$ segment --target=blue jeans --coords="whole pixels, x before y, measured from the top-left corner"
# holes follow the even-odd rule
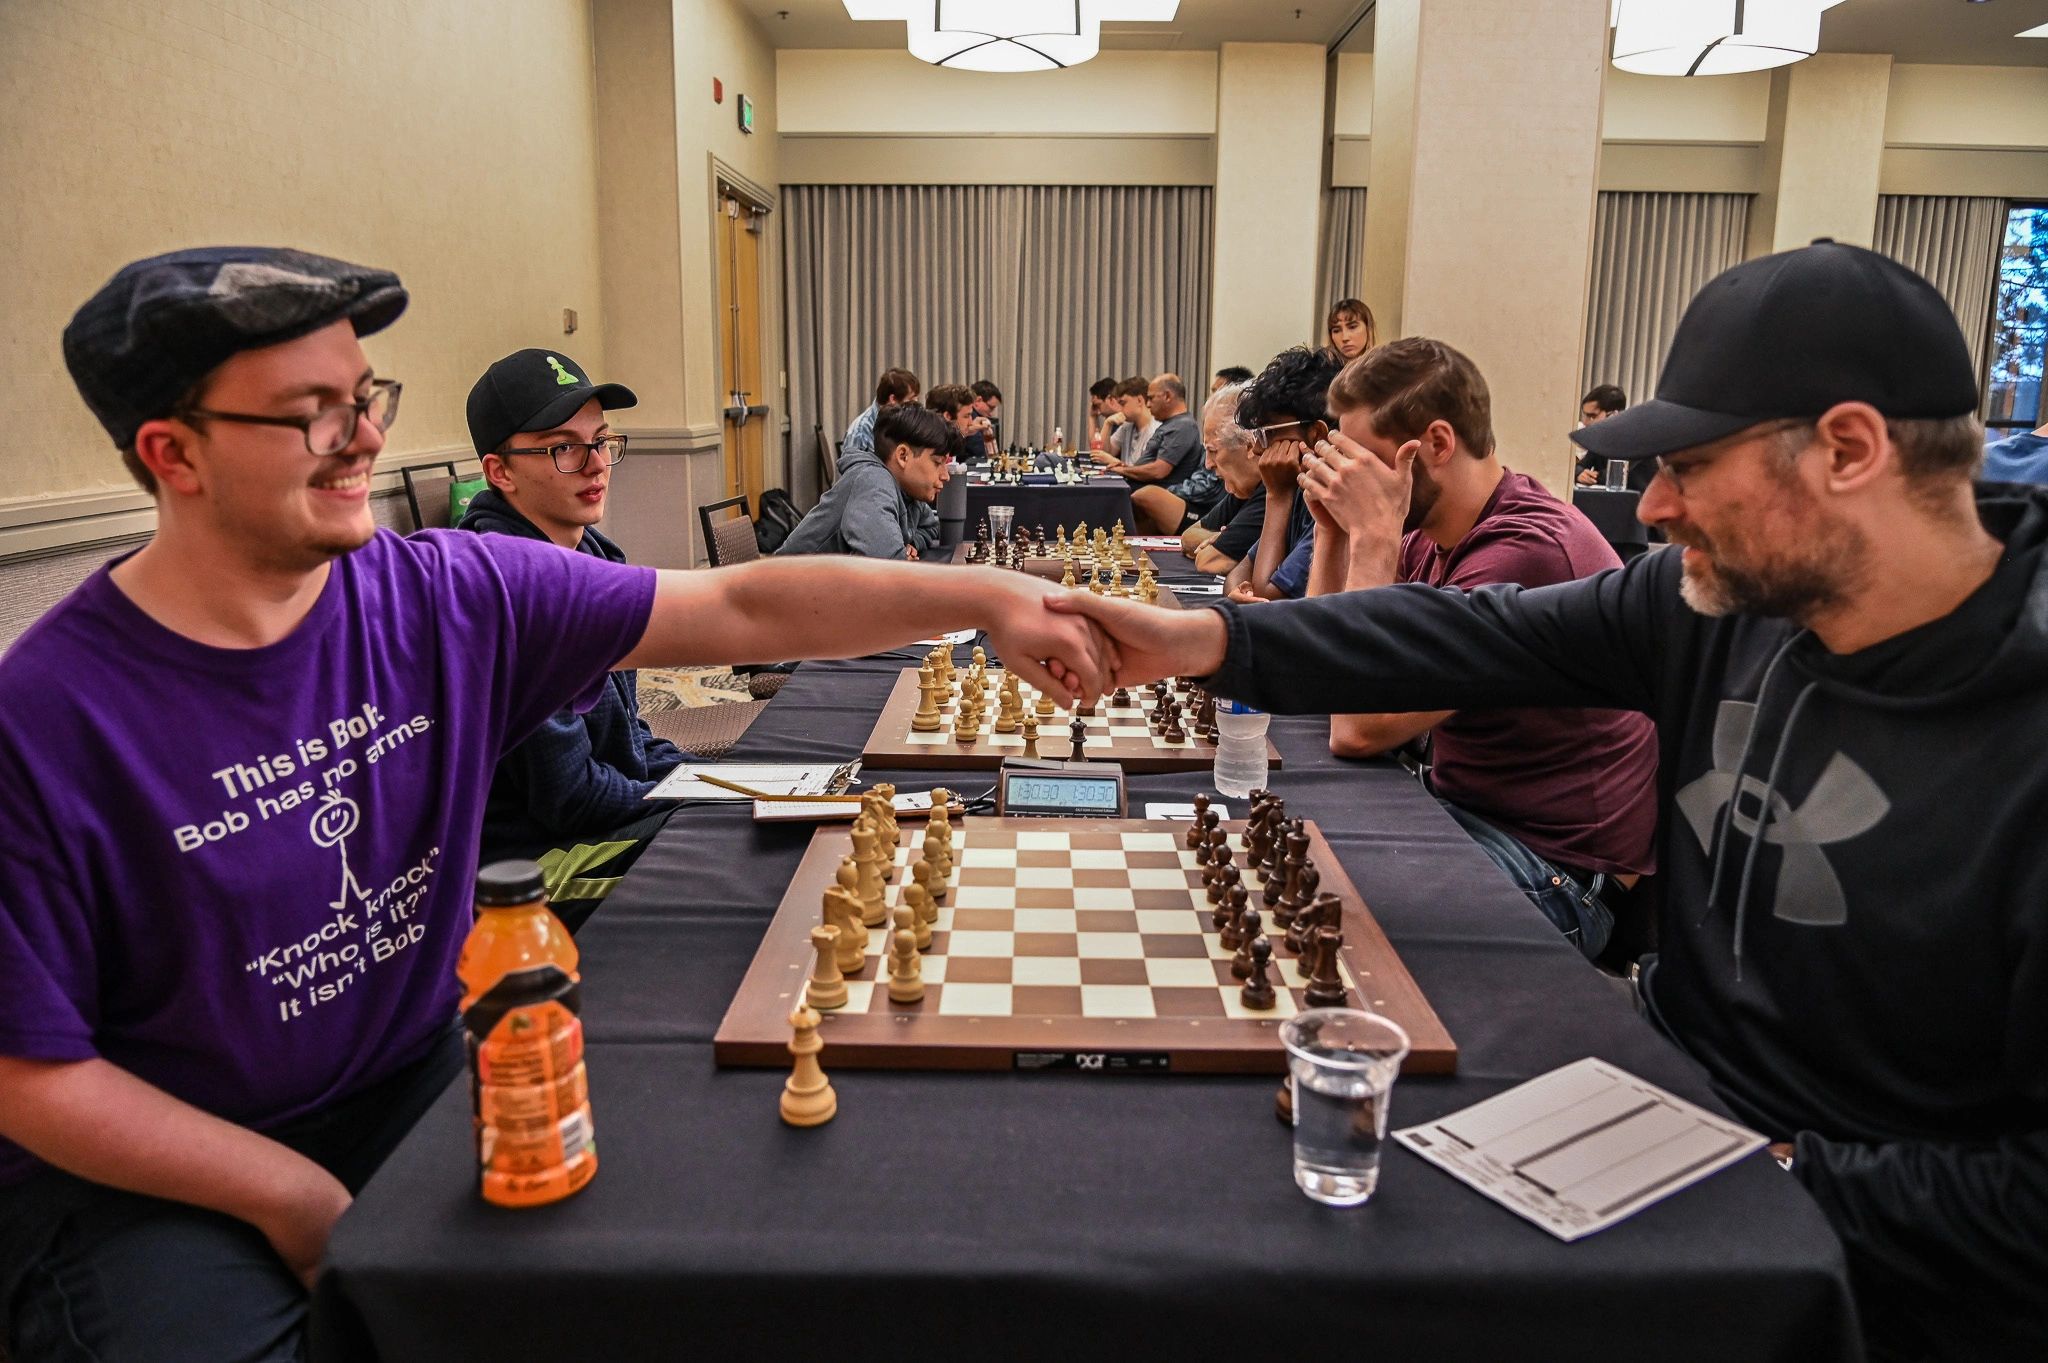
[[[1534,852],[1511,834],[1439,797],[1439,803],[1579,951],[1589,960],[1596,959],[1609,940],[1613,926],[1612,914],[1600,897],[1608,877],[1567,870]]]

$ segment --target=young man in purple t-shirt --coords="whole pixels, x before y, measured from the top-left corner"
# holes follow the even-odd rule
[[[1494,450],[1488,388],[1470,359],[1442,342],[1414,336],[1379,346],[1349,363],[1330,385],[1328,402],[1340,425],[1329,454],[1311,453],[1304,461],[1301,486],[1317,525],[1309,597],[1405,582],[1469,589],[1505,582],[1531,588],[1572,580],[1621,564],[1591,523],[1528,476],[1505,469]],[[1657,738],[1646,715],[1618,710],[1513,708],[1333,716],[1330,746],[1340,756],[1374,756],[1431,733],[1430,786],[1452,816],[1585,955],[1596,958],[1612,933],[1607,881],[1629,886],[1655,866]],[[1374,522],[1339,474],[1350,460],[1373,458],[1410,468],[1414,491],[1400,532]]]
[[[460,1066],[454,963],[469,922],[480,813],[497,757],[556,711],[589,707],[612,668],[862,653],[970,624],[988,628],[1007,664],[1057,693],[1097,690],[1105,662],[1091,627],[1043,608],[1053,590],[1025,575],[826,559],[770,560],[712,572],[658,573],[511,537],[433,531],[406,540],[375,528],[369,476],[398,407],[399,385],[376,376],[357,339],[394,322],[408,298],[396,275],[294,251],[211,247],[131,263],[80,309],[64,334],[66,360],[82,394],[158,507],[152,541],[95,574],[0,657],[0,1316],[16,1363],[52,1356],[216,1362],[297,1357],[303,1343],[304,1291],[351,1196]]]

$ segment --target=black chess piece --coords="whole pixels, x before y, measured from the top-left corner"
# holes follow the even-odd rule
[[[1121,708],[1131,707],[1132,699],[1128,690],[1125,686],[1119,685],[1112,694],[1110,703]]]
[[[1242,919],[1236,926],[1240,944],[1232,961],[1231,969],[1233,977],[1241,981],[1250,979],[1253,971],[1252,949],[1256,943],[1265,942],[1269,955],[1271,948],[1263,933],[1263,924],[1261,916],[1256,908],[1246,908]]]
[[[1336,894],[1326,892],[1318,892],[1314,896],[1309,907],[1317,927],[1335,927],[1341,932],[1343,928],[1343,912],[1342,903]]]
[[[1269,940],[1262,936],[1253,940],[1250,947],[1250,974],[1240,993],[1240,1002],[1248,1009],[1263,1011],[1274,1008],[1276,1000],[1276,990],[1269,977],[1272,948]],[[1291,1104],[1290,1100],[1284,1120],[1291,1120]],[[1283,1084],[1283,1093],[1291,1100],[1291,1095]]]
[[[1324,926],[1317,929],[1315,936],[1315,957],[1303,998],[1310,1007],[1338,1007],[1345,1005],[1347,994],[1339,972],[1339,954],[1342,938],[1337,928]]]
[[[1227,902],[1234,890],[1242,892],[1241,872],[1234,862],[1224,861],[1217,866],[1211,885],[1211,902]]]
[[[1230,921],[1241,921],[1249,909],[1249,893],[1242,883],[1232,883],[1227,890],[1222,908]]]
[[[1220,909],[1224,920],[1219,931],[1220,943],[1223,948],[1234,952],[1243,946],[1245,940],[1242,935],[1239,921],[1228,910],[1228,902],[1226,899]]]
[[[1069,761],[1082,762],[1089,760],[1085,748],[1087,733],[1087,723],[1080,713],[1075,713],[1069,724],[1070,746]]]
[[[1204,794],[1197,794],[1193,799],[1194,816],[1184,840],[1187,847],[1191,850],[1196,850],[1205,841],[1206,827],[1203,821],[1210,808],[1210,798]]]

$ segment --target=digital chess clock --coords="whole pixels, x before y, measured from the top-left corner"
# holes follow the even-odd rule
[[[1000,770],[997,791],[997,815],[1052,817],[1121,818],[1126,814],[1125,775],[1121,765],[1090,761],[1073,762],[1039,761],[1006,758]]]

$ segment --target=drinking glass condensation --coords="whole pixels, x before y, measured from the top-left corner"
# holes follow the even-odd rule
[[[993,540],[997,542],[1007,541],[1011,536],[1014,520],[1014,507],[1006,505],[999,506],[991,505],[987,511],[987,518]]]
[[[1270,719],[1268,715],[1236,701],[1225,701],[1218,704],[1216,717],[1219,734],[1212,778],[1214,787],[1220,795],[1241,798],[1248,797],[1251,791],[1265,787],[1268,777],[1268,757],[1266,735]]]
[[[1284,1022],[1281,1031],[1294,1088],[1294,1174],[1297,1185],[1312,1199],[1331,1206],[1357,1206],[1373,1196],[1379,1175],[1380,1150],[1387,1134],[1389,1101],[1396,1074],[1410,1047],[1409,1037],[1396,1023],[1375,1014],[1343,1007],[1308,1010]]]
[[[1620,459],[1609,459],[1606,463],[1606,488],[1613,490],[1626,490],[1628,478],[1628,461]]]

